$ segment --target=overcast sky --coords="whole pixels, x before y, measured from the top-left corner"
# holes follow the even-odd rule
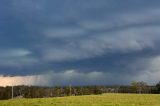
[[[160,0],[0,0],[0,86],[13,85],[19,85],[23,84],[28,85],[41,85],[45,86],[64,85],[113,85],[117,84],[122,85],[130,84],[131,81],[145,81],[150,84],[154,84],[160,81],[160,5]]]

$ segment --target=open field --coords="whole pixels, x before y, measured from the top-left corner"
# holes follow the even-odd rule
[[[0,101],[0,106],[160,106],[160,95],[148,94],[141,94],[143,95],[137,94],[102,94],[104,95],[99,95],[81,96],[62,97],[58,98],[51,98],[33,99],[22,99],[8,100]]]

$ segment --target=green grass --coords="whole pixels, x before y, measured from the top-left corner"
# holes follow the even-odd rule
[[[73,96],[69,97],[51,98],[33,99],[22,99],[8,100],[0,101],[0,106],[160,106],[160,95],[146,94],[141,94],[143,95],[137,94],[102,94],[104,95],[100,95],[82,96]]]

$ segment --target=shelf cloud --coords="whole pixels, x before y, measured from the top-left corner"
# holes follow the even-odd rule
[[[45,86],[60,85],[67,85],[71,83],[74,85],[84,85],[107,84],[111,85],[116,84],[128,84],[134,80],[146,81],[153,84],[159,81],[159,61],[160,51],[159,46],[160,36],[160,6],[159,8],[160,1],[156,0],[151,1],[149,0],[134,1],[128,0],[121,1],[111,0],[100,0],[102,1],[94,0],[95,1],[87,0],[76,1],[72,0],[56,0],[52,1],[36,0],[20,0],[22,1],[16,0],[12,1],[8,0],[2,0],[0,3],[0,49],[0,76],[1,86],[11,85],[12,84],[19,85],[23,84],[32,85],[41,85]],[[82,81],[83,78],[86,81]]]

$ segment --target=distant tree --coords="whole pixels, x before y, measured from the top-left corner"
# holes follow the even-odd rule
[[[158,91],[159,94],[160,92],[160,80],[156,85],[156,87]]]
[[[138,93],[148,93],[149,89],[148,90],[148,86],[146,82],[140,81],[142,82],[132,82],[131,84],[133,92]]]
[[[119,89],[119,91],[117,92],[122,93],[133,93],[133,91],[131,87],[132,86],[120,86]]]

